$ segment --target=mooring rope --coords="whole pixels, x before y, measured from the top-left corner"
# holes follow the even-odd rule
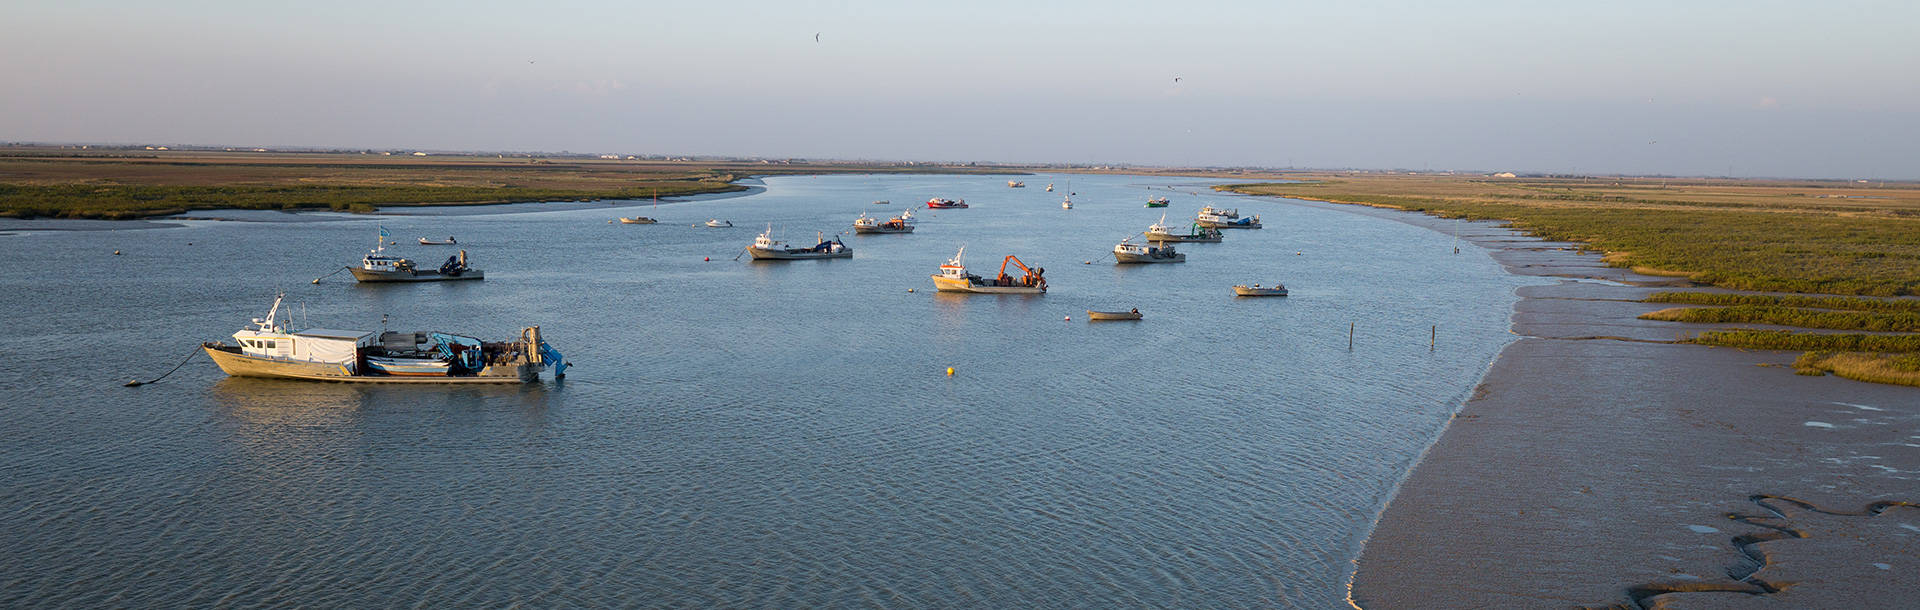
[[[340,268],[335,270],[330,273],[314,279],[311,283],[314,284],[319,284],[322,279],[329,277],[343,271],[351,270],[351,267],[347,266],[343,266]]]
[[[158,382],[177,370],[189,361],[203,349],[197,346],[185,358],[164,374],[152,380],[148,381],[130,380],[123,387],[135,387]]]

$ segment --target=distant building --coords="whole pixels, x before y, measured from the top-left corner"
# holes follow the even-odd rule
[[[412,152],[412,156],[422,157],[429,156],[427,152]]]
[[[1502,172],[1500,173],[1492,174],[1492,177],[1501,178],[1513,178],[1517,177],[1515,173],[1511,172]]]

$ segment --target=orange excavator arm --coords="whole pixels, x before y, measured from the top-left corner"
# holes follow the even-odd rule
[[[1028,276],[1032,275],[1032,271],[1013,255],[1008,255],[1003,261],[999,269],[999,276],[1006,276],[1005,270],[1008,263],[1012,263]]]

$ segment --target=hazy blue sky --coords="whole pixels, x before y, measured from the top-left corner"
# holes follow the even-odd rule
[[[360,2],[13,0],[0,4],[0,140],[749,155],[888,159],[1465,169],[1841,177],[1920,178],[1920,3],[1912,2],[1378,2],[614,2]]]

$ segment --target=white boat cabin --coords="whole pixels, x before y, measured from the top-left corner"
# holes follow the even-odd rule
[[[277,316],[282,298],[277,298],[267,317],[253,319],[254,328],[240,330],[232,335],[244,355],[265,358],[273,358],[346,365],[351,369],[356,365],[360,348],[374,347],[376,338],[375,332],[315,328],[290,332],[288,323]]]

